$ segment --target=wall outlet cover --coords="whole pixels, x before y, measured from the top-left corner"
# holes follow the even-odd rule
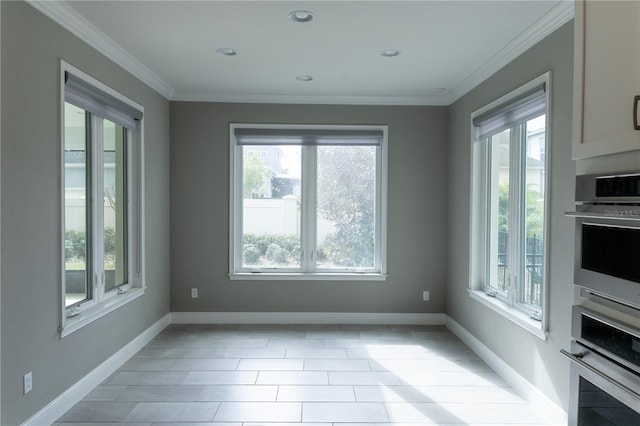
[[[25,395],[31,391],[33,383],[32,378],[32,372],[29,372],[23,376],[23,392]]]

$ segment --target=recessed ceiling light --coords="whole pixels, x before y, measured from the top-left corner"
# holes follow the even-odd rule
[[[401,52],[398,50],[392,49],[388,49],[380,52],[380,56],[381,55],[385,57],[394,57],[400,55]]]
[[[301,75],[296,77],[296,80],[301,81],[308,82],[313,80],[313,77],[309,75]]]
[[[220,54],[227,56],[236,56],[238,53],[239,52],[235,49],[231,48],[218,48],[216,51]]]
[[[314,17],[313,13],[309,11],[303,10],[297,10],[292,12],[288,15],[291,20],[295,22],[299,22],[303,23],[310,22]]]

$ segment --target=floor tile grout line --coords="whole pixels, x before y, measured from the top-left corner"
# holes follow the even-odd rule
[[[195,400],[196,402],[200,401],[200,398],[204,392],[204,391],[206,387],[205,385],[201,385],[200,393],[199,391],[198,394]],[[215,419],[215,416],[214,417]]]
[[[213,417],[212,416],[211,422],[214,422],[216,417],[218,414],[222,406],[222,401],[219,402]]]
[[[381,404],[384,410],[387,417],[387,421],[390,422],[392,421],[389,412],[386,402],[381,402]]]

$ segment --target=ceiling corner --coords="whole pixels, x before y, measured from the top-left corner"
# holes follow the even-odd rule
[[[460,98],[494,74],[502,68],[566,23],[573,19],[574,15],[574,1],[562,0],[556,3],[542,18],[538,20],[511,41],[503,48],[449,92],[449,100],[451,104]]]
[[[119,45],[112,40],[63,1],[46,1],[26,0],[27,3],[63,27],[133,75],[164,97],[171,100],[174,93],[174,89]]]

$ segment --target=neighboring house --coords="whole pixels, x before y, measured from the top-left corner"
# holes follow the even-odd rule
[[[530,191],[534,191],[540,193],[544,188],[544,183],[545,175],[544,170],[545,154],[544,150],[545,144],[545,133],[539,129],[527,133],[527,156],[526,179],[527,186]],[[500,166],[499,179],[500,182],[507,182],[509,177],[509,168],[510,154],[508,148],[500,144],[499,161]]]

